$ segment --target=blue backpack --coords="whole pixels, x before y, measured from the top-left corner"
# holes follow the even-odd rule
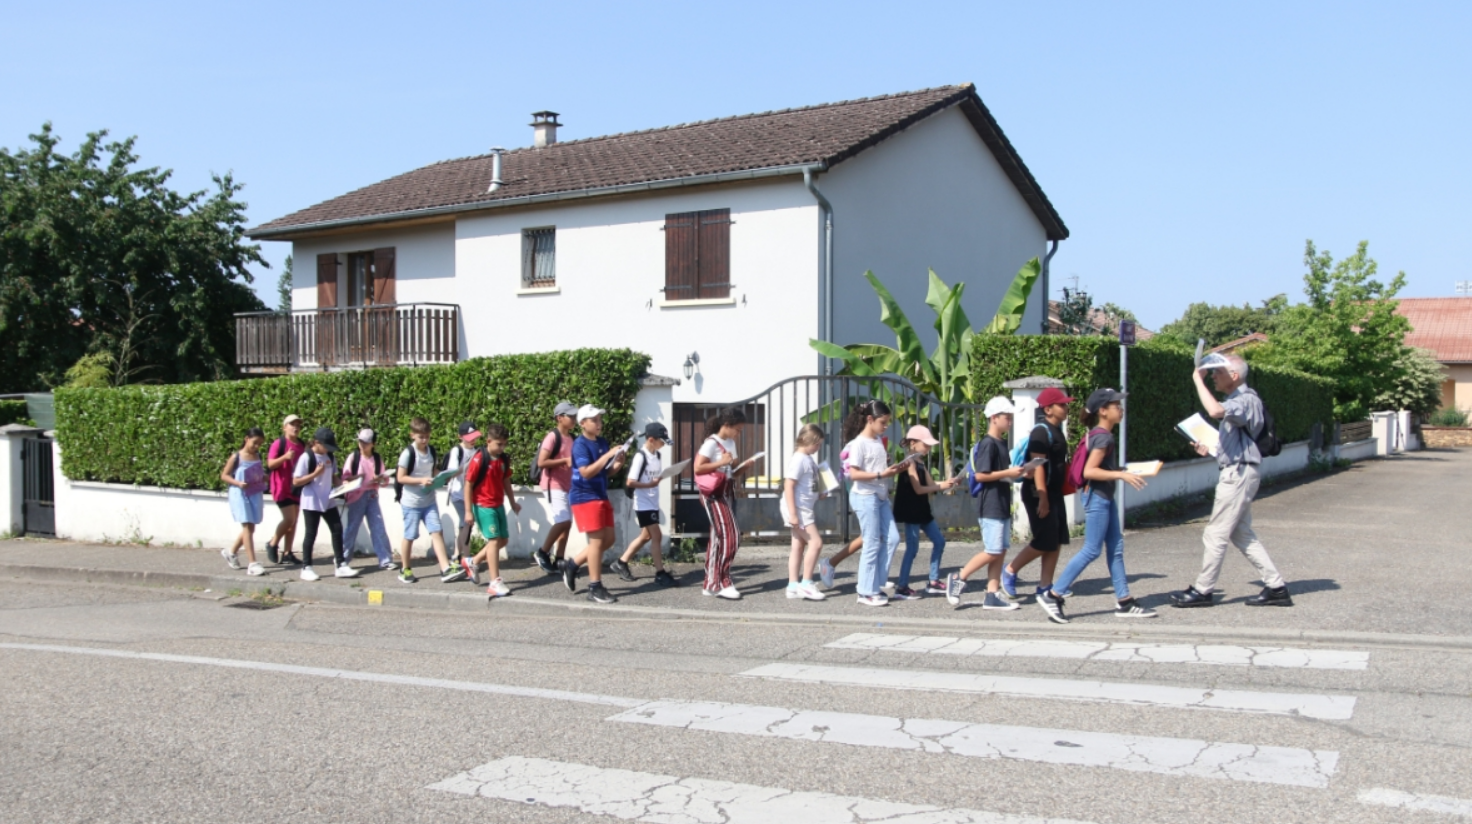
[[[971,451],[971,456],[967,466],[968,491],[972,498],[981,496],[985,483],[976,481],[976,457],[981,447],[985,442],[985,436],[982,440],[977,442]]]
[[[1018,446],[1013,449],[1010,455],[1011,465],[1015,467],[1021,466],[1027,462],[1028,458],[1030,443],[1030,438],[1031,432],[1029,436],[1023,439],[1019,442]],[[1044,426],[1045,430],[1048,434],[1049,444],[1051,445],[1052,436],[1050,427]]]

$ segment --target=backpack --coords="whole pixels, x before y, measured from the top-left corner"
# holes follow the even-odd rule
[[[1022,466],[1029,460],[1030,442],[1031,431],[1029,435],[1021,440],[1017,447],[1013,449],[1010,455],[1011,466],[1018,467]],[[1044,424],[1045,431],[1048,433],[1049,444],[1051,445],[1052,439],[1052,428]],[[1045,464],[1045,472],[1050,472],[1051,468],[1049,464]]]
[[[1263,404],[1263,424],[1254,440],[1262,458],[1276,456],[1281,453],[1282,443],[1276,432],[1274,415]]]
[[[1084,478],[1084,470],[1086,466],[1089,452],[1088,443],[1094,433],[1109,431],[1100,427],[1096,427],[1088,432],[1077,447],[1071,461],[1064,487],[1065,494],[1069,494],[1085,487],[1089,484]]]
[[[979,497],[984,489],[984,482],[978,482],[976,479],[976,469],[975,464],[976,456],[986,439],[985,435],[973,448],[967,470],[968,490],[972,497]]]
[[[536,486],[542,486],[544,470],[539,464],[540,458],[540,449],[532,460],[529,476],[531,485]],[[553,446],[548,455],[548,459],[557,457],[562,446],[563,436],[560,430],[553,430],[552,434],[556,436]]]
[[[485,477],[493,460],[503,461],[503,472],[508,471],[510,467],[509,457],[504,452],[500,457],[492,458],[484,447],[479,447],[472,453],[471,462],[475,460],[476,456],[480,456],[481,461],[476,472],[472,475],[467,475],[465,482],[467,486],[478,486]]]
[[[344,463],[344,471],[348,474],[355,474],[361,462],[361,452],[354,451]],[[374,476],[376,477],[382,473],[382,465],[381,458],[376,452],[373,457],[374,463]]]
[[[626,496],[631,499],[634,497],[635,491],[632,487],[628,486],[628,481],[633,480],[639,482],[647,482],[647,478],[643,477],[647,473],[648,463],[641,448],[636,454],[634,458],[640,461],[639,469],[638,473],[635,472],[632,460],[628,471],[623,489]]]
[[[417,468],[418,457],[417,452],[411,443],[405,450],[411,457],[410,466],[410,474],[412,475]],[[394,499],[395,503],[400,503],[403,489],[403,484],[399,482],[396,473],[394,482],[395,494]],[[430,460],[431,472],[437,463],[437,457],[433,446],[429,444],[428,450]],[[402,463],[403,452],[399,461]]]

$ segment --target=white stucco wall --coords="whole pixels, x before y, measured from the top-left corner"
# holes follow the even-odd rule
[[[437,224],[327,236],[294,241],[293,246],[293,309],[317,309],[316,259],[318,254],[333,253],[338,255],[338,294],[340,305],[347,297],[347,254],[387,247],[395,247],[396,294],[398,302],[439,301],[439,298],[424,296],[438,293],[432,285],[455,276],[454,223],[447,221]]]
[[[1046,255],[1046,232],[962,112],[952,107],[838,165],[818,179],[818,185],[833,204],[835,225],[835,335],[840,344],[863,342],[893,344],[894,334],[880,323],[878,302],[862,273],[871,269],[893,294],[922,335],[928,352],[934,345],[933,312],[924,304],[930,268],[949,284],[965,281],[964,307],[975,329],[989,322],[1018,269],[1030,258]],[[1039,283],[1031,296],[1021,331],[1035,334],[1041,322],[1042,289]]]

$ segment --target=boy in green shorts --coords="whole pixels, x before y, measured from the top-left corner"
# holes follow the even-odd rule
[[[503,506],[508,502],[513,512],[519,515],[520,507],[515,498],[511,478],[511,467],[505,449],[509,436],[507,429],[500,424],[491,424],[484,429],[486,444],[471,457],[464,476],[464,497],[470,511],[471,519],[486,540],[486,544],[473,559],[460,558],[469,579],[478,584],[478,566],[484,559],[490,577],[487,592],[489,598],[503,597],[512,594],[499,575],[499,554],[509,540],[509,527]]]

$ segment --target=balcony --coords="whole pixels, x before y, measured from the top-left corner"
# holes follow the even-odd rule
[[[236,315],[236,365],[244,374],[283,374],[291,372],[457,362],[459,353],[458,338],[459,306],[454,304],[414,303],[298,311],[242,313]]]

